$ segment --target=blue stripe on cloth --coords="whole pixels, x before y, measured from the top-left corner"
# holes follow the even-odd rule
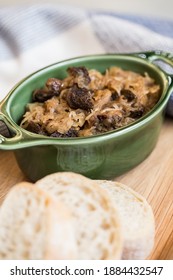
[[[159,34],[173,38],[173,21],[169,20],[164,20],[153,18],[152,19],[147,17],[131,16],[127,16],[127,15],[125,16],[120,16],[123,20],[123,18],[130,21],[137,23],[146,27]]]
[[[31,6],[23,6],[19,7],[9,8],[0,9],[0,60],[5,59],[13,56],[17,56],[25,50],[29,49],[36,45],[37,45],[50,38],[61,33],[86,19],[86,13],[82,10],[76,9],[72,10],[60,6],[48,5],[35,5]]]
[[[125,14],[119,14],[112,12],[97,12],[98,15],[99,14],[111,16],[118,18],[127,20],[146,27],[151,30],[161,35],[167,36],[173,38],[173,20],[171,20],[149,17],[145,16],[141,16]],[[90,14],[95,14],[97,13],[93,12]]]
[[[159,34],[148,28],[143,25],[139,25],[134,20],[133,22],[120,17],[118,17],[111,13],[104,13],[98,12],[100,13],[90,13],[90,17],[93,29],[97,37],[100,41],[103,47],[108,53],[119,52],[132,52],[159,49],[172,52],[173,50],[173,40],[171,37],[167,37]]]
[[[113,52],[117,51],[122,52],[137,51],[143,48],[158,48],[154,43],[154,38],[149,38],[142,44],[140,37],[134,37],[138,35],[131,30],[128,31],[132,34],[123,33],[120,26],[114,26],[116,20],[122,20],[128,29],[128,23],[135,23],[137,27],[144,26],[151,30],[156,32],[159,34],[173,38],[173,21],[169,21],[129,15],[121,15],[109,12],[86,11],[84,10],[65,6],[46,4],[42,5],[31,5],[2,8],[0,10],[0,60],[4,60],[11,57],[16,57],[26,50],[38,45],[54,36],[62,33],[75,25],[80,23],[86,19],[90,20],[97,39],[100,40],[106,52]],[[171,51],[170,45],[165,42],[164,49]],[[107,21],[106,18],[112,20],[112,24]],[[102,20],[104,15],[105,19]],[[159,45],[162,47],[163,44]]]

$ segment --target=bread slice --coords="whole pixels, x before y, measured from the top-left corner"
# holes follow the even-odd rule
[[[15,260],[20,259],[25,259],[29,260],[36,259],[36,260],[43,259],[72,259],[76,257],[76,241],[74,236],[72,220],[66,208],[60,203],[55,202],[52,197],[42,190],[32,184],[25,182],[15,185],[5,199],[0,210],[0,259],[11,259]]]
[[[120,217],[122,225],[123,232],[124,238],[124,247],[122,257],[122,259],[139,259],[146,259],[150,253],[152,249],[154,244],[155,226],[154,218],[152,210],[145,198],[130,188],[120,183],[112,181],[96,180],[96,183],[108,192],[117,208],[119,212]]]
[[[81,175],[69,172],[62,172],[49,175],[36,182],[36,186],[47,191],[55,197],[56,197],[58,201],[63,202],[70,210],[74,219],[78,250],[77,259],[101,260],[114,259],[120,259],[122,248],[122,239],[121,228],[117,212],[108,196],[106,191],[101,188],[99,188],[95,182]]]

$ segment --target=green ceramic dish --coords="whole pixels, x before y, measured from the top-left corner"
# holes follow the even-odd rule
[[[137,54],[120,54],[98,55],[80,57],[64,61],[51,65],[32,74],[17,84],[0,104],[0,118],[8,127],[14,137],[8,138],[0,135],[0,149],[5,150],[13,150],[19,166],[24,173],[30,180],[34,181],[48,174],[59,171],[71,171],[83,174],[88,177],[99,179],[108,179],[113,178],[129,170],[144,160],[151,152],[155,146],[158,138],[164,115],[164,110],[170,95],[173,88],[173,76],[167,74],[160,68],[153,63],[158,60],[173,66],[173,60],[171,54],[160,52],[148,52]],[[96,136],[79,138],[57,139],[39,135],[29,132],[21,128],[18,123],[25,110],[26,104],[31,101],[32,91],[36,88],[43,86],[48,77],[53,77],[64,78],[66,75],[66,69],[70,66],[82,66],[84,65],[89,68],[94,68],[102,72],[107,68],[111,66],[118,66],[124,69],[130,70],[141,73],[147,72],[152,77],[160,84],[162,91],[161,98],[154,108],[146,115],[136,122],[118,130]]]

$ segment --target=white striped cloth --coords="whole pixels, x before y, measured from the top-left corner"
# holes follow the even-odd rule
[[[110,12],[84,10],[76,8],[60,5],[38,4],[40,5],[26,5],[0,8],[0,99],[2,99],[14,85],[21,79],[32,72],[49,64],[54,63],[72,57],[91,54],[110,53],[125,53],[152,50],[161,50],[173,53],[173,21],[155,19],[126,15],[121,15]],[[169,111],[173,116],[173,99],[171,96],[169,107]]]

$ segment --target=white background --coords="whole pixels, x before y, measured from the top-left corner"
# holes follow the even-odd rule
[[[51,3],[58,4],[58,3],[75,6],[87,8],[107,10],[116,12],[121,13],[125,13],[141,15],[151,16],[164,18],[173,20],[173,0],[0,0],[0,7],[3,6],[18,4],[25,4],[30,3],[28,4],[37,3]]]

